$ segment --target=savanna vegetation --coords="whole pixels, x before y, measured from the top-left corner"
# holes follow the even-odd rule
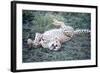
[[[22,46],[23,44],[22,50],[23,48],[22,52],[23,56],[22,60],[24,63],[35,62],[41,62],[54,61],[58,61],[75,60],[83,60],[90,59],[91,57],[91,43],[90,45],[91,39],[90,40],[91,35],[89,34],[85,34],[75,35],[70,41],[66,42],[62,45],[61,50],[57,51],[51,51],[45,48],[40,47],[38,48],[28,48],[27,44],[26,43],[28,42],[26,42],[28,38],[34,39],[36,31],[37,32],[43,33],[43,32],[48,30],[51,29],[55,28],[53,24],[51,23],[53,23],[53,19],[58,19],[56,20],[62,21],[67,25],[71,26],[75,29],[91,29],[91,14],[89,13],[82,13],[66,12],[59,12],[41,11],[27,10],[23,10],[23,20],[22,18],[23,24],[23,29],[22,27],[23,33],[23,42]]]

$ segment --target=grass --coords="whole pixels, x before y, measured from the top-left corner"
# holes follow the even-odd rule
[[[55,12],[37,11],[23,10],[23,41],[22,56],[22,60],[24,63],[37,62],[41,62],[56,61],[60,61],[77,60],[84,60],[91,59],[91,38],[90,40],[91,36],[89,32],[89,34],[85,34],[75,35],[71,40],[66,42],[63,44],[62,45],[61,50],[57,51],[51,51],[46,48],[39,47],[37,48],[28,48],[27,43],[26,45],[26,41],[29,37],[30,38],[34,39],[35,33],[38,32],[43,32],[47,30],[52,29],[55,27],[53,26],[52,25],[52,18],[56,18],[58,20],[64,21],[66,25],[69,25],[76,29],[76,28],[85,29],[90,29],[91,20],[90,15],[89,13],[77,13],[65,12],[67,13],[63,12]]]
[[[27,46],[23,48],[23,62],[27,63],[28,62],[39,62],[54,61],[59,61],[74,60],[83,60],[90,59],[91,58],[90,54],[91,55],[90,49],[91,51],[90,46],[91,46],[90,43],[90,34],[86,34],[84,35],[77,35],[72,38],[73,39],[69,41],[64,43],[61,48],[61,50],[57,51],[51,51],[46,48],[41,48],[43,47],[37,48],[29,48],[31,49],[27,48]]]

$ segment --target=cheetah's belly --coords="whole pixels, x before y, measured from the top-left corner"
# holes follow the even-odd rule
[[[64,42],[70,38],[68,37],[63,33],[62,29],[55,29],[47,31],[43,34],[44,39],[50,40],[48,41],[55,40],[57,38],[60,42]]]

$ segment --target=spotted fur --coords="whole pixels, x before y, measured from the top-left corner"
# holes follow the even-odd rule
[[[54,19],[53,25],[54,24],[56,27],[57,25],[57,28],[46,31],[43,33],[36,33],[35,39],[33,41],[29,39],[28,40],[28,44],[30,44],[30,43],[34,45],[35,46],[39,46],[40,45],[44,48],[48,48],[48,49],[56,51],[60,49],[62,44],[63,43],[70,40],[71,38],[72,40],[73,35],[84,33],[89,33],[90,31],[91,30],[83,29],[78,29],[74,30],[74,28],[70,26],[67,26],[63,23],[65,22],[58,21]]]

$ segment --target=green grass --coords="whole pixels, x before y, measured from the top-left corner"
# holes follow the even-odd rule
[[[51,51],[46,48],[39,47],[37,48],[28,48],[26,42],[27,39],[30,38],[34,39],[35,33],[37,32],[41,32],[41,33],[47,30],[52,29],[55,27],[52,25],[53,19],[54,18],[61,21],[65,22],[66,25],[70,25],[71,26],[75,29],[79,28],[86,29],[90,29],[91,19],[91,17],[89,13],[80,13],[64,12],[53,12],[39,11],[35,11],[23,10],[23,41],[22,56],[22,60],[24,63],[35,62],[40,62],[55,61],[59,61],[76,60],[84,60],[91,59],[91,41],[90,37],[91,38],[90,34],[85,34],[75,35],[71,40],[66,42],[63,44],[62,45],[61,50],[57,51]]]
[[[90,51],[90,34],[85,34],[87,35],[79,35],[81,36],[78,35],[73,37],[73,39],[69,41],[64,43],[65,44],[62,44],[61,50],[57,51],[51,51],[46,48],[41,48],[43,47],[39,48],[30,48],[30,49],[26,47],[27,48],[23,48],[23,62],[38,62],[53,61],[58,61],[73,60],[83,60],[90,59],[91,52]]]

